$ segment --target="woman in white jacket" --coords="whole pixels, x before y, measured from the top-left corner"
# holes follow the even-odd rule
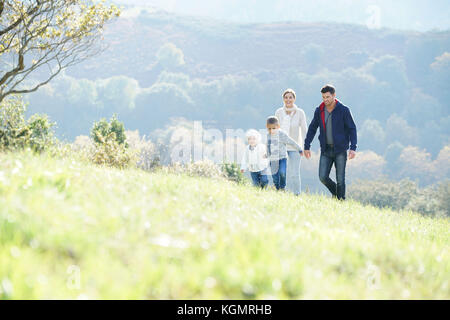
[[[303,147],[307,129],[306,117],[304,111],[295,105],[296,95],[293,89],[288,89],[283,92],[282,98],[283,97],[284,106],[276,110],[275,115],[279,120],[281,129],[288,133],[289,137],[296,141],[299,145]],[[301,191],[301,183],[300,170],[301,156],[297,150],[292,146],[287,146],[288,156],[286,178],[287,189],[297,195],[299,195]]]
[[[250,171],[252,179],[254,185],[259,187],[264,188],[268,185],[268,170],[267,172],[268,165],[267,152],[266,147],[261,141],[261,136],[259,132],[251,128],[246,134],[248,141],[248,145],[245,150],[241,163],[241,172],[243,172],[247,169]]]

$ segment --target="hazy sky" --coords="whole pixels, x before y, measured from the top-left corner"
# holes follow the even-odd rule
[[[144,6],[152,6],[180,14],[186,15],[203,16],[242,23],[255,23],[264,22],[287,21],[320,22],[319,21],[353,23],[366,25],[371,28],[384,27],[399,29],[407,29],[425,31],[433,29],[450,30],[450,0],[336,0],[332,1],[328,0],[208,0],[114,0],[113,2],[127,5]]]

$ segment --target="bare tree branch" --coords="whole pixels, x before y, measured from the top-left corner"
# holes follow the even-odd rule
[[[5,73],[5,74],[0,80],[0,86],[10,77],[20,71],[24,69],[24,56],[21,54],[19,54],[18,63],[16,67],[10,71]]]
[[[9,26],[2,30],[0,30],[0,36],[10,31],[16,27],[23,21],[24,17],[22,14],[16,21]],[[42,1],[36,0],[36,6],[35,6],[31,8],[27,11],[27,15],[31,15],[38,11],[41,5],[41,2],[48,2],[46,1]],[[3,12],[3,7],[4,1],[2,3],[2,10]]]
[[[104,48],[98,45],[98,40],[101,35],[105,23],[119,14],[119,10],[114,6],[107,7],[96,0],[33,0],[17,1],[0,0],[0,102],[9,95],[27,93],[35,91],[52,80],[64,69],[101,52]],[[40,75],[41,79],[33,84],[26,85],[27,79],[38,69],[49,67],[48,75],[42,79],[42,72]]]
[[[4,0],[0,0],[0,17],[2,15],[4,8]]]

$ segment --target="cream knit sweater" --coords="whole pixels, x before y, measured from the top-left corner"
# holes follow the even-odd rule
[[[306,136],[307,129],[306,116],[303,110],[295,105],[292,108],[296,111],[290,115],[286,114],[284,106],[276,110],[275,115],[280,121],[280,128],[286,132],[289,136],[301,146],[305,145],[304,144],[304,140]],[[297,150],[294,146],[288,145],[287,147],[287,151],[295,151]]]

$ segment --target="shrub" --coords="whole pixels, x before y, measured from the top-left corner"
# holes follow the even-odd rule
[[[223,163],[222,166],[222,171],[225,177],[229,180],[234,181],[240,184],[244,183],[246,180],[243,174],[241,173],[240,168],[237,163]]]
[[[435,185],[430,186],[421,190],[417,196],[412,198],[406,207],[406,209],[409,209],[426,214],[436,216],[445,216],[450,217],[450,179],[442,182]]]
[[[169,165],[171,162],[171,148],[166,144],[161,142],[157,142],[155,146],[156,152],[156,157],[158,158],[159,164],[164,165]]]
[[[222,172],[221,172],[219,167],[212,161],[208,160],[204,160],[202,161],[193,162],[187,166],[189,174],[197,176],[210,177],[223,177]]]
[[[106,137],[104,137],[97,133],[97,138],[98,142],[92,155],[92,160],[95,164],[106,165],[123,169],[127,167],[132,163],[135,158],[133,152],[126,147],[125,144],[119,144],[116,137],[114,132],[110,132]]]
[[[135,151],[137,156],[137,161],[136,166],[144,170],[150,171],[161,166],[160,161],[160,157],[158,153],[154,144],[144,136],[141,138],[138,131],[126,131],[126,142],[131,150]]]
[[[85,162],[91,162],[92,160],[95,149],[94,143],[92,141],[88,136],[78,136],[73,143],[69,143],[60,141],[56,141],[56,142],[47,152],[51,157],[55,157],[61,159],[70,159]]]
[[[44,151],[45,149],[54,144],[56,140],[54,137],[53,131],[51,129],[55,124],[50,122],[47,115],[43,114],[44,115],[35,114],[29,119],[28,123],[28,127],[30,131],[30,139],[29,144],[31,148],[35,151],[40,152]]]
[[[114,137],[118,144],[126,144],[126,138],[124,125],[118,120],[116,115],[113,115],[109,123],[104,117],[99,121],[94,123],[93,127],[91,130],[91,137],[95,143],[100,144],[104,142],[104,138],[108,136],[112,133],[116,134]]]
[[[449,208],[450,202],[450,180],[447,180],[437,185],[433,185],[426,188],[420,189],[416,183],[408,179],[397,181],[391,181],[385,179],[381,180],[356,180],[348,189],[349,197],[365,204],[370,204],[380,208],[387,207],[397,210],[405,209],[421,213],[426,215],[439,216],[450,216]]]
[[[199,161],[183,164],[176,162],[166,167],[163,167],[162,171],[169,173],[182,174],[186,174],[192,176],[197,176],[211,178],[225,178],[240,184],[243,184],[247,182],[247,180],[243,174],[241,173],[240,168],[236,163],[226,163],[219,165],[208,159]]]
[[[95,164],[106,165],[121,168],[127,167],[136,160],[136,154],[128,148],[128,144],[126,142],[126,137],[123,123],[119,122],[115,114],[109,123],[105,119],[101,119],[99,122],[95,122],[91,131],[91,136],[94,142],[94,148],[91,159]]]
[[[438,207],[439,211],[446,215],[448,217],[450,217],[450,180],[447,180],[437,184],[436,189],[436,194],[435,192],[436,197],[439,201],[439,203]]]
[[[220,169],[218,165],[213,162],[209,160],[205,160],[201,161],[193,162],[185,164],[181,164],[177,162],[163,168],[163,171],[170,173],[181,174],[186,174],[190,176],[197,176],[211,178],[220,178],[224,177],[224,176]]]
[[[72,150],[78,155],[82,158],[86,159],[90,159],[92,154],[94,153],[96,145],[94,143],[92,139],[91,140],[88,136],[80,135],[82,136],[77,136],[74,142],[70,145]]]
[[[56,141],[56,142],[52,147],[47,150],[47,152],[51,158],[55,158],[64,159],[71,158],[75,156],[78,156],[79,154],[78,150],[74,150],[72,147],[72,144],[65,142],[60,141]]]
[[[390,207],[394,209],[404,209],[409,202],[411,197],[415,197],[418,193],[418,187],[416,183],[410,180],[406,179],[396,182],[385,179],[379,180],[359,180],[359,179],[350,185],[348,192],[349,196],[354,199],[366,204],[371,204],[381,208],[386,207]]]
[[[51,123],[46,115],[40,115],[36,114],[26,121],[24,115],[27,107],[20,96],[14,96],[1,102],[0,107],[0,150],[13,150],[29,148],[36,152],[42,152],[55,143],[56,140],[52,130],[54,123]]]

